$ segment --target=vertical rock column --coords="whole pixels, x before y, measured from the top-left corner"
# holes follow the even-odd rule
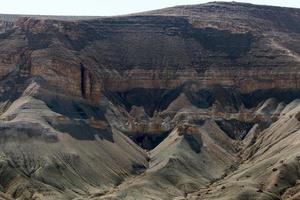
[[[93,74],[81,63],[80,66],[80,70],[81,76],[80,80],[81,92],[82,97],[92,102],[92,103],[96,103],[99,102],[101,94],[101,86],[100,81],[96,78],[97,77]]]

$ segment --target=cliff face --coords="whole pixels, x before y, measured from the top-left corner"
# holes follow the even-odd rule
[[[300,168],[297,153],[300,149],[299,141],[300,51],[300,10],[247,4],[221,2],[190,6],[182,6],[125,16],[101,18],[85,17],[34,16],[0,15],[0,198],[7,199],[169,199],[177,198],[203,199],[279,199],[297,198],[300,191],[297,184],[300,179],[296,169]],[[277,166],[274,170],[269,166]]]
[[[294,72],[299,66],[299,10],[287,8],[266,7],[240,4],[220,3],[211,3],[206,5],[178,7],[131,16],[108,18],[102,18],[91,20],[65,21],[30,18],[21,18],[14,22],[15,26],[12,30],[1,36],[1,56],[1,73],[3,77],[19,64],[24,65],[23,60],[28,61],[28,73],[33,76],[41,76],[54,85],[61,87],[68,92],[78,95],[82,94],[82,90],[92,90],[86,92],[93,94],[99,93],[100,88],[116,91],[126,91],[135,88],[150,88],[173,89],[187,82],[194,82],[202,88],[214,85],[218,85],[238,87],[242,92],[249,92],[260,89],[279,88],[283,89],[298,88],[298,74]],[[81,88],[81,75],[86,71],[85,76],[95,80],[89,88]]]

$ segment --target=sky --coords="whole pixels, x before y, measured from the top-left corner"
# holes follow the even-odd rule
[[[27,14],[50,15],[69,15],[104,16],[119,15],[132,13],[156,9],[178,5],[197,4],[204,3],[215,0],[0,0],[0,13],[5,14]],[[246,2],[255,4],[272,5],[288,7],[293,7],[300,8],[300,0],[237,0],[240,2]]]

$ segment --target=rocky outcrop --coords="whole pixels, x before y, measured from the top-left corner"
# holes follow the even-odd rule
[[[299,192],[298,159],[299,100],[300,36],[299,29],[300,13],[299,9],[259,6],[247,4],[218,2],[199,5],[177,7],[125,16],[100,18],[92,17],[26,16],[0,15],[0,198],[7,199],[197,199],[287,199],[291,196],[296,199]]]
[[[243,92],[250,92],[260,89],[280,88],[282,89],[299,88],[298,74],[293,72],[299,67],[299,23],[299,13],[297,9],[269,7],[240,4],[220,3],[210,3],[191,7],[178,7],[136,15],[111,18],[102,18],[90,20],[66,21],[29,17],[15,20],[13,30],[3,36],[1,49],[5,50],[12,49],[12,45],[19,46],[13,58],[11,52],[1,59],[2,63],[12,63],[1,68],[8,68],[2,74],[6,74],[21,62],[17,59],[23,54],[30,55],[26,60],[31,60],[31,75],[40,76],[57,86],[74,95],[82,95],[80,79],[80,75],[82,66],[93,74],[96,83],[92,87],[92,97],[102,88],[113,91],[126,91],[136,88],[159,89],[173,89],[187,82],[195,82],[198,88],[203,88],[215,85],[229,86],[238,88]],[[280,10],[280,16],[276,13]],[[96,96],[92,99],[100,99]]]

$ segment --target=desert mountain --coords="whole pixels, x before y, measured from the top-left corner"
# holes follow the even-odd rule
[[[75,17],[0,15],[0,200],[39,200],[84,200],[151,199],[155,200],[182,199],[229,200],[233,199],[288,200],[300,200],[300,14],[299,9],[236,3],[213,2],[205,4],[175,7],[124,16],[110,17]]]

